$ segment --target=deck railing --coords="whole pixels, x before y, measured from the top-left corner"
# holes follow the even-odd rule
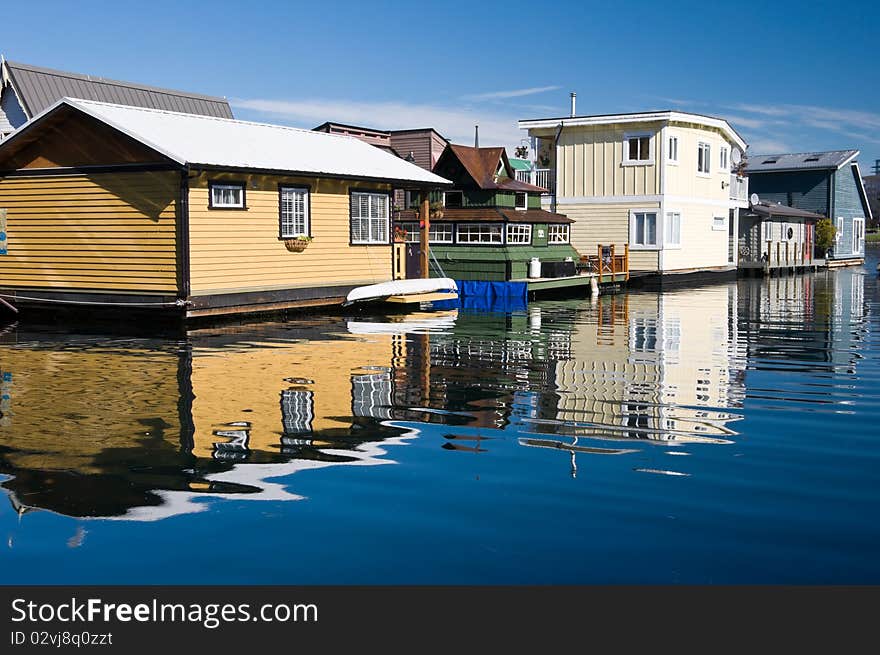
[[[607,245],[598,244],[596,255],[581,255],[581,262],[589,271],[600,276],[611,275],[613,280],[619,275],[625,275],[624,279],[629,280],[629,244],[624,244],[624,253],[620,254],[615,253],[615,244]]]
[[[533,169],[529,170],[516,170],[516,180],[531,184],[548,190],[548,193],[552,193],[554,188],[554,175],[555,171],[552,169]]]
[[[794,243],[768,240],[766,243],[766,250],[764,254],[764,259],[765,265],[771,268],[792,266],[793,267],[806,265],[813,262],[813,254],[805,242],[792,242]]]

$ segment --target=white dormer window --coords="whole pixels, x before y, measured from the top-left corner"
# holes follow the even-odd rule
[[[727,171],[729,168],[728,149],[725,145],[720,148],[720,169],[723,171]]]
[[[653,163],[653,155],[651,147],[651,133],[625,134],[623,146],[624,150],[623,155],[623,164],[628,165],[649,164]]]
[[[677,164],[679,160],[678,153],[678,137],[674,135],[670,135],[668,139],[668,152],[667,154],[668,162]]]
[[[525,192],[515,192],[515,209],[520,210],[526,210],[528,206],[528,194]]]
[[[709,144],[700,142],[698,146],[697,169],[698,173],[706,174],[710,174],[710,163],[711,149]]]

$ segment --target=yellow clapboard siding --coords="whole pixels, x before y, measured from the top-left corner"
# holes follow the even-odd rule
[[[136,293],[175,292],[177,273],[175,216],[180,177],[175,172],[143,172],[139,173],[108,173],[63,177],[8,178],[0,180],[0,207],[7,210],[8,255],[0,257],[0,279],[4,285],[16,287],[138,292]]]
[[[208,210],[207,178],[203,176],[190,182],[189,215],[191,288],[197,294],[235,290],[355,284],[386,280],[391,278],[391,245],[353,246],[349,245],[349,190],[356,188],[378,189],[383,185],[332,180],[239,175],[226,178],[246,182],[246,210]],[[278,183],[310,186],[310,231],[314,239],[304,252],[290,253],[279,238]]]

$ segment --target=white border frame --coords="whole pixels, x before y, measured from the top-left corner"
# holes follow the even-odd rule
[[[679,250],[682,248],[683,234],[684,214],[679,208],[666,208],[663,214],[663,249]],[[677,244],[667,242],[666,238],[667,218],[669,214],[678,214],[679,218],[679,243]]]
[[[649,166],[654,164],[655,158],[655,146],[654,142],[656,138],[656,132],[648,131],[641,131],[637,132],[630,132],[624,133],[624,137],[622,143],[623,152],[621,165],[626,166]],[[628,140],[635,138],[644,138],[648,137],[648,159],[644,160],[633,160],[629,159],[629,153]]]
[[[657,251],[662,249],[662,234],[661,230],[663,226],[661,225],[662,215],[660,208],[655,207],[651,208],[637,208],[629,210],[629,224],[628,228],[629,244],[630,250],[647,251]],[[653,245],[643,245],[635,243],[635,214],[640,213],[654,213],[656,218],[655,222],[656,232],[655,236],[657,242]]]

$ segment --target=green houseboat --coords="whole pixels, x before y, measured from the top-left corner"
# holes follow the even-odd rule
[[[455,183],[450,191],[432,193],[429,238],[431,257],[431,275],[464,280],[529,282],[529,291],[569,286],[573,283],[589,284],[589,277],[576,275],[580,256],[570,243],[570,226],[573,221],[566,216],[541,210],[541,194],[547,190],[517,180],[503,147],[482,148],[448,144],[432,170]],[[405,277],[418,277],[420,228],[417,194],[407,194],[404,207],[398,212],[395,227],[395,239],[405,250]],[[564,278],[580,278],[563,283]]]

